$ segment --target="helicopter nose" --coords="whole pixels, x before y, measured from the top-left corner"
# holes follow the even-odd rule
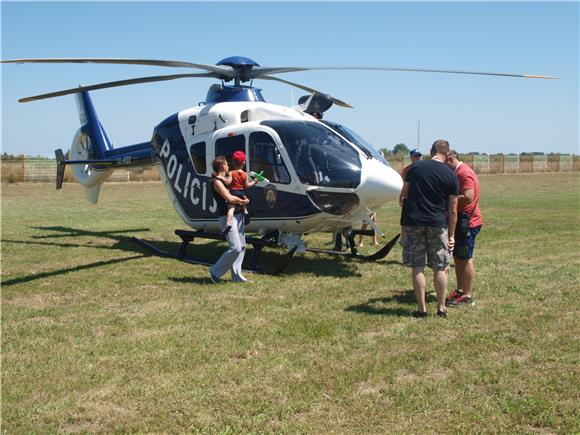
[[[381,162],[375,159],[371,159],[364,162],[363,171],[364,176],[357,192],[360,199],[360,205],[371,210],[375,210],[383,205],[385,202],[398,199],[401,190],[403,186],[403,180],[397,171]]]

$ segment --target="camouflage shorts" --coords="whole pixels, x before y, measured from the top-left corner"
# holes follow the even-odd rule
[[[421,226],[404,226],[403,254],[403,262],[405,266],[414,267],[421,267],[425,266],[425,258],[427,255],[427,266],[433,269],[444,270],[448,268],[450,264],[450,254],[448,248],[448,233],[446,228],[442,228]]]

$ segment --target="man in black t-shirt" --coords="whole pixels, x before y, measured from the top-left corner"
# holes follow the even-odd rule
[[[424,160],[414,163],[407,174],[400,197],[403,209],[400,223],[404,227],[403,254],[403,263],[412,268],[413,285],[418,304],[418,310],[412,314],[416,317],[427,317],[425,298],[425,282],[424,269],[426,256],[428,265],[434,272],[434,284],[437,294],[437,316],[446,317],[445,298],[447,287],[450,256],[455,242],[454,237],[457,215],[458,182],[455,174],[445,163],[450,144],[444,140],[438,140],[431,146],[431,160]]]

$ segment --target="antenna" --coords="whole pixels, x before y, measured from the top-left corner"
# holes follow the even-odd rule
[[[417,135],[417,147],[419,150],[420,146],[420,118],[418,118]]]

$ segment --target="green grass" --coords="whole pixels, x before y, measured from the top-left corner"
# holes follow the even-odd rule
[[[209,284],[206,268],[148,256],[125,238],[136,235],[176,250],[175,228],[184,228],[159,183],[104,185],[99,206],[86,204],[81,187],[69,183],[58,193],[49,185],[2,185],[2,426],[7,433],[102,432],[214,432],[463,433],[578,433],[580,429],[579,311],[577,303],[579,284],[580,173],[481,176],[484,225],[477,247],[476,306],[453,309],[448,319],[415,320],[408,315],[415,307],[409,271],[399,265],[401,253],[398,245],[387,259],[374,263],[361,263],[312,254],[295,258],[283,276],[252,275],[253,284]],[[390,237],[398,232],[399,208],[389,203],[379,213],[379,224]],[[200,241],[207,259],[220,253],[225,245]],[[307,236],[310,245],[324,246],[331,238],[327,233]],[[433,294],[429,295],[429,311],[435,311]]]

